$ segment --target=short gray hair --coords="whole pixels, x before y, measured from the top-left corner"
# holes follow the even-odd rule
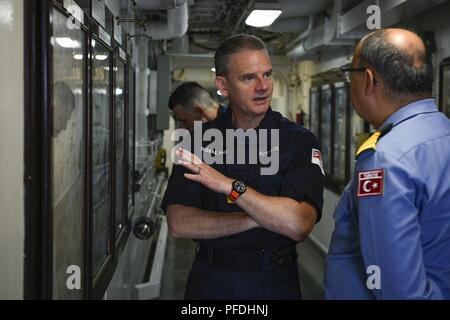
[[[214,59],[215,65],[216,75],[221,76],[226,75],[227,71],[228,71],[229,59],[232,54],[247,50],[263,50],[267,52],[267,48],[264,42],[260,38],[253,35],[247,34],[236,34],[225,39],[220,45],[216,51]]]

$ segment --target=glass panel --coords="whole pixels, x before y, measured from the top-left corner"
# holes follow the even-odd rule
[[[125,102],[124,98],[125,94],[125,64],[120,60],[116,58],[115,63],[116,68],[114,69],[116,82],[114,87],[115,103],[114,121],[115,129],[115,221],[116,239],[119,234],[124,222],[123,212],[124,204],[124,180],[125,174],[124,170],[125,160],[124,156],[125,152],[124,136],[125,132]]]
[[[345,118],[346,102],[347,98],[345,86],[344,88],[343,83],[339,88],[336,83],[335,92],[335,129],[334,152],[334,172],[333,174],[335,178],[344,181],[345,179],[345,159],[346,151],[345,153],[346,141],[346,122]]]
[[[135,100],[135,72],[130,68],[129,77],[129,92],[128,115],[128,151],[128,207],[129,209],[134,206],[134,193],[133,189],[134,183],[134,136]]]
[[[111,99],[110,90],[110,52],[97,40],[93,53],[92,80],[92,116],[93,126],[92,149],[92,167],[93,217],[93,237],[92,241],[93,247],[93,279],[96,276],[108,255],[110,251],[109,244],[109,235],[111,231],[111,217],[110,213],[111,207],[111,196],[110,183],[111,179],[110,140],[110,103]]]
[[[83,258],[84,174],[84,122],[85,68],[85,33],[81,30],[67,28],[67,17],[54,8],[52,12],[54,33],[52,39],[53,48],[51,109],[52,115],[51,191],[53,219],[53,299],[81,299],[83,294],[82,290],[68,290],[66,283],[68,275],[66,272],[67,266],[74,265],[84,271]]]
[[[351,105],[350,120],[350,177],[353,178],[354,169],[355,163],[355,157],[357,149],[365,140],[368,136],[368,134],[364,133],[364,121],[356,112]]]
[[[319,92],[316,87],[311,89],[310,100],[310,130],[317,136],[315,137],[319,137]]]
[[[328,86],[323,86],[321,92],[321,121],[320,125],[321,141],[321,147],[323,159],[324,168],[326,172],[330,172],[331,158],[331,96],[331,88]]]
[[[450,116],[450,64],[449,66],[445,66],[443,69],[442,82],[442,87],[443,91],[441,92],[442,96],[442,101],[443,107],[442,105],[442,110],[449,118]]]

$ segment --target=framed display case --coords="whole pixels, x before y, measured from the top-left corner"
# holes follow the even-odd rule
[[[83,11],[79,8],[78,14],[71,15],[64,6],[56,4],[50,8],[49,16],[52,23],[49,57],[50,99],[48,113],[51,142],[50,143],[50,202],[52,234],[52,291],[51,298],[56,299],[83,299],[84,290],[69,290],[67,283],[67,267],[72,265],[84,270],[84,235],[86,199],[85,194],[85,182],[86,148],[85,143],[87,100],[87,39],[88,35],[84,19]],[[67,22],[71,19],[80,26],[72,29]]]
[[[128,156],[127,154],[128,162],[127,168],[128,176],[127,182],[128,188],[128,219],[130,220],[135,206],[134,191],[134,182],[135,160],[135,112],[136,108],[135,104],[136,98],[136,72],[134,67],[129,61],[128,78],[128,129],[127,133],[128,141]]]
[[[125,208],[126,189],[125,188],[126,173],[125,168],[126,163],[125,158],[126,134],[125,130],[126,126],[125,101],[126,101],[125,94],[126,60],[126,56],[124,52],[120,47],[116,47],[116,52],[114,60],[114,152],[115,174],[114,182],[115,198],[114,212],[115,218],[115,238],[118,239],[126,223]]]
[[[353,177],[355,164],[355,160],[356,152],[359,147],[369,136],[369,134],[366,129],[367,125],[366,125],[364,120],[359,116],[350,104],[349,111],[349,149],[348,147],[349,155],[348,157],[349,161],[349,181]]]
[[[344,82],[334,83],[334,102],[335,110],[334,115],[334,144],[333,149],[334,153],[333,160],[334,158],[333,169],[333,178],[342,185],[345,181],[346,176],[346,137],[347,139],[346,131],[347,99],[347,91]]]
[[[91,180],[90,187],[91,207],[90,216],[91,222],[89,248],[91,262],[90,275],[90,285],[93,296],[105,286],[104,281],[109,270],[113,269],[114,242],[113,237],[113,218],[112,214],[113,204],[113,196],[112,183],[114,166],[113,151],[113,131],[112,124],[113,120],[112,95],[113,82],[112,78],[113,66],[113,55],[111,37],[110,33],[98,25],[93,25],[90,45],[91,65],[90,81],[91,85],[91,157],[90,162]]]
[[[332,88],[329,83],[321,86],[320,95],[320,134],[319,136],[321,147],[324,169],[327,174],[331,174],[332,156],[332,148],[333,144],[332,139],[332,121],[333,117],[332,112],[333,112],[332,103]]]
[[[445,59],[444,59],[440,65],[440,76],[439,80],[440,84],[439,93],[439,106],[440,110],[450,118],[450,57]]]
[[[320,106],[319,101],[320,103],[320,97],[319,95],[320,91],[318,87],[312,87],[310,90],[310,100],[309,121],[309,125],[310,131],[314,133],[318,139],[320,136]]]

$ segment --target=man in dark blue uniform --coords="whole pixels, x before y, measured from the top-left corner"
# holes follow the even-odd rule
[[[273,87],[271,62],[264,43],[259,38],[248,35],[235,35],[224,41],[217,50],[215,57],[216,83],[223,95],[229,98],[230,102],[227,112],[216,119],[203,125],[203,133],[211,129],[219,130],[225,141],[223,150],[206,148],[204,142],[200,151],[193,155],[186,150],[177,150],[182,165],[175,165],[161,206],[166,211],[170,233],[176,238],[190,238],[198,242],[196,258],[188,279],[185,298],[190,299],[301,299],[296,259],[296,243],[305,239],[320,218],[323,201],[322,196],[324,179],[321,158],[317,140],[308,130],[288,120],[270,108]],[[199,160],[206,154],[226,155],[227,160],[209,165]],[[232,133],[246,133],[250,138],[242,140],[236,145]],[[276,170],[270,174],[264,174],[270,159],[276,162]],[[244,154],[236,152],[240,148],[246,154],[244,163],[235,160]],[[250,161],[251,153],[257,149],[258,161]],[[258,140],[254,141],[250,136],[254,133]]]
[[[195,121],[212,121],[219,115],[225,112],[226,109],[215,101],[211,96],[209,92],[197,82],[184,82],[175,89],[169,98],[168,107],[172,110],[173,116],[177,123],[177,127],[183,127],[188,129],[192,129]]]
[[[432,93],[433,72],[425,47],[421,39],[413,33],[402,29],[387,29],[373,32],[360,41],[356,48],[351,68],[345,70],[347,79],[351,84],[351,96],[354,107],[363,118],[379,130],[361,146],[356,155],[355,176],[344,192],[334,214],[335,226],[326,263],[325,287],[327,298],[332,299],[450,299],[450,120],[437,110],[434,100],[430,98]]]

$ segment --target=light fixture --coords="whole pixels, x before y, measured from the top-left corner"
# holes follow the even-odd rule
[[[79,42],[68,37],[56,37],[55,40],[58,45],[64,48],[80,48],[81,46],[80,42]]]
[[[102,54],[97,54],[96,56],[95,54],[95,59],[98,60],[103,61],[107,59],[108,57],[108,55]]]
[[[74,54],[73,56],[75,60],[82,60],[83,59],[83,55],[81,54]]]
[[[216,71],[215,67],[213,67],[212,66],[211,71],[215,73]]]
[[[247,18],[245,22],[247,25],[255,27],[265,27],[269,26],[281,15],[282,11],[278,3],[270,2],[255,2],[253,9],[249,16]]]

